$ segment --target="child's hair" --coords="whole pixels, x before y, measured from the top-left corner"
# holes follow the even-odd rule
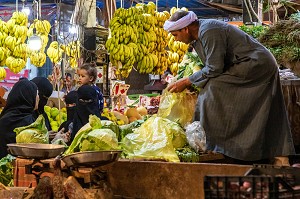
[[[95,68],[96,66],[97,65],[93,62],[89,63],[85,63],[79,67],[79,70],[84,69],[82,70],[86,70],[89,76],[92,77],[93,77],[92,83],[96,83],[95,82],[97,78],[97,69]]]

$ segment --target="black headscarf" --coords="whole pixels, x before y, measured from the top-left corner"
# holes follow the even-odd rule
[[[7,148],[6,144],[11,143],[16,143],[16,135],[13,131],[15,128],[29,125],[35,121],[33,114],[36,101],[37,92],[38,90],[37,86],[33,83],[26,79],[21,79],[14,85],[8,96],[6,105],[3,110],[0,116],[0,128],[1,126],[0,135],[0,159],[7,155]]]
[[[51,130],[50,122],[48,117],[46,113],[44,111],[44,107],[47,103],[48,99],[51,95],[53,91],[53,87],[49,80],[47,78],[43,77],[36,77],[30,80],[36,84],[38,88],[40,101],[39,102],[38,109],[35,114],[35,118],[37,118],[42,113],[45,119],[45,123],[48,130]]]
[[[68,105],[72,104],[76,104],[78,99],[78,96],[77,91],[70,91],[65,97],[65,102],[67,106],[66,108],[67,110],[67,121],[63,122],[60,126],[58,130],[59,131],[63,128],[64,128],[64,132],[67,132],[70,123],[73,122],[74,116],[76,110],[76,106],[68,107]]]
[[[87,85],[83,85],[77,90],[78,96],[78,100],[77,102],[76,111],[74,115],[73,126],[73,130],[71,135],[71,139],[72,141],[76,134],[80,129],[80,128],[89,122],[89,115],[95,115],[99,117],[100,117],[100,113],[98,105],[98,98],[96,90],[91,86]]]

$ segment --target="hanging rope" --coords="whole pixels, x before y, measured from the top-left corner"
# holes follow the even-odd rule
[[[178,7],[178,1],[180,0],[177,0],[177,9]]]
[[[158,0],[156,0],[156,10],[158,13]]]
[[[18,11],[18,0],[16,0],[16,11]]]

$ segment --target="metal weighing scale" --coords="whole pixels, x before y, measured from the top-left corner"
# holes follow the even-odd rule
[[[42,173],[47,172],[53,172],[53,168],[50,168],[50,163],[48,162],[43,162],[43,160],[54,158],[61,154],[64,150],[64,146],[62,145],[48,144],[41,144],[31,143],[29,144],[7,144],[9,153],[14,156],[19,158],[28,159],[33,159],[33,162],[31,164],[25,165],[25,173],[27,174],[31,174],[35,175],[37,184],[39,183],[40,177]]]

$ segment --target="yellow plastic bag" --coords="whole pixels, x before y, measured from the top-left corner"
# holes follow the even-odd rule
[[[193,119],[197,98],[197,94],[189,92],[187,89],[180,93],[172,93],[168,92],[166,88],[161,97],[158,113],[157,115],[160,117],[166,118],[174,122],[178,123],[183,127],[189,123],[191,123]]]
[[[173,162],[178,162],[180,161],[175,151],[176,148],[180,148],[187,144],[186,136],[184,131],[180,125],[165,118],[157,117],[158,116],[153,116],[148,119],[138,128],[134,129],[133,133],[127,134],[123,139],[121,144],[124,154],[126,154],[126,158],[131,159],[162,160]]]

